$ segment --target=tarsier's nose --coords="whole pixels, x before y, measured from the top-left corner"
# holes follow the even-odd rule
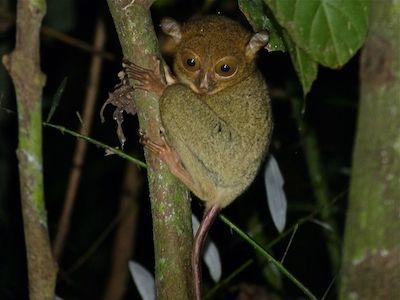
[[[214,85],[212,81],[211,77],[209,73],[204,73],[203,77],[201,79],[199,87],[199,91],[203,93],[206,93],[211,91],[214,87]]]
[[[208,73],[205,73],[203,78],[202,79],[200,83],[200,89],[204,90],[208,90],[209,88],[209,78]]]

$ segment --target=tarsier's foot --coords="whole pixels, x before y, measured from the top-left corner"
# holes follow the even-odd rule
[[[168,165],[171,172],[187,186],[193,191],[196,191],[195,185],[191,176],[185,168],[182,163],[180,158],[178,154],[168,143],[163,133],[161,133],[161,137],[162,143],[160,144],[151,141],[145,133],[139,131],[140,137],[140,142],[149,150],[153,153],[161,160]]]
[[[169,146],[168,142],[166,140],[165,136],[162,132],[161,135],[161,139],[162,143],[160,144],[156,143],[149,138],[146,134],[141,131],[139,132],[140,138],[140,142],[149,150],[156,155],[163,161],[169,165],[172,163],[173,164],[179,164],[181,165],[179,156],[173,148]]]
[[[136,90],[137,89],[155,93],[156,95],[161,96],[163,92],[166,87],[165,81],[161,73],[161,62],[158,58],[154,58],[154,66],[153,70],[147,69],[139,66],[127,60],[123,60],[123,66],[128,78],[138,81],[135,85]]]

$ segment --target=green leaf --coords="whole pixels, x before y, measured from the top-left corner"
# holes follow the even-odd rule
[[[310,90],[313,83],[317,76],[318,70],[318,64],[303,50],[295,45],[288,34],[285,32],[284,37],[287,47],[289,53],[296,72],[298,76],[302,86],[304,96],[306,96]]]
[[[285,45],[280,32],[280,27],[273,18],[271,13],[262,0],[240,0],[238,1],[240,9],[246,17],[248,21],[251,25],[255,31],[267,30],[269,32],[270,36],[269,42],[267,46],[267,51],[286,51]]]
[[[367,32],[369,20],[370,4],[370,0],[295,0],[291,1],[285,0],[264,0],[274,14],[280,25],[286,29],[296,45],[304,50],[315,60],[328,67],[335,68],[344,65],[357,51],[363,43]]]
[[[60,101],[61,97],[63,94],[67,81],[67,77],[65,77],[59,86],[55,94],[54,93],[52,104],[49,113],[47,117],[46,122],[49,122],[51,119]]]
[[[318,65],[305,51],[301,49],[293,42],[291,38],[279,24],[277,24],[271,12],[262,1],[264,0],[239,0],[238,2],[241,10],[249,22],[256,31],[263,30],[268,30],[270,33],[270,41],[267,47],[268,51],[289,51],[293,64],[302,85],[304,96],[308,93],[311,88],[313,82],[317,76]]]

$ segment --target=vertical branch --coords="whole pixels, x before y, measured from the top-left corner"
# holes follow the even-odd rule
[[[70,174],[62,212],[58,225],[58,229],[53,246],[54,255],[57,261],[59,261],[63,251],[64,246],[70,227],[70,220],[76,197],[80,180],[87,147],[87,143],[79,138],[76,142],[72,166]],[[83,123],[81,126],[79,133],[86,136],[89,135],[92,123],[94,110],[98,92],[102,66],[102,57],[93,53],[89,74],[89,80],[86,93],[83,111]],[[97,21],[94,42],[94,49],[97,53],[101,53],[103,50],[106,38],[104,22],[100,19]]]
[[[53,300],[56,280],[57,268],[52,256],[47,226],[47,221],[44,197],[42,166],[42,116],[41,106],[42,90],[45,83],[45,75],[40,71],[39,37],[41,22],[46,10],[46,4],[44,0],[19,0],[17,6],[17,16],[16,45],[14,51],[9,55],[3,57],[3,62],[11,76],[15,87],[17,102],[19,129],[17,156],[18,156],[22,214],[23,218],[28,267],[29,293],[31,300]]]
[[[119,213],[122,217],[115,235],[114,245],[112,253],[112,264],[111,273],[107,282],[103,300],[119,300],[123,298],[126,289],[128,276],[129,275],[128,264],[134,248],[134,244],[136,233],[139,211],[139,191],[142,184],[142,178],[137,166],[129,162],[126,169],[122,191],[122,195],[120,201]]]
[[[153,237],[155,252],[155,275],[157,294],[157,299],[192,299],[192,281],[190,255],[192,247],[192,239],[191,214],[188,190],[171,175],[166,165],[162,163],[149,153],[145,152],[148,169],[153,225]],[[154,63],[153,57],[160,57],[158,45],[153,26],[149,9],[153,1],[139,0],[107,0],[115,24],[125,58],[144,67],[152,68]],[[159,141],[159,131],[161,126],[157,99],[153,94],[136,90],[134,96],[138,111],[140,127],[152,140]]]

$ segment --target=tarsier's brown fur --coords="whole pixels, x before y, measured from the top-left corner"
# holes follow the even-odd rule
[[[200,255],[207,232],[220,209],[228,205],[244,191],[253,180],[267,150],[272,130],[272,117],[267,87],[262,76],[255,66],[256,52],[266,45],[268,37],[266,33],[251,34],[236,22],[221,16],[209,16],[201,18],[194,19],[182,25],[171,19],[167,19],[162,22],[162,29],[175,43],[174,71],[177,78],[175,83],[166,85],[157,67],[152,72],[131,64],[127,70],[128,76],[138,81],[138,87],[145,90],[156,92],[160,95],[159,103],[161,119],[166,142],[161,146],[145,138],[145,145],[169,165],[172,173],[185,183],[194,194],[206,203],[206,212],[199,230],[196,236],[192,260],[194,275],[196,300],[201,298],[201,283]],[[234,71],[230,76],[224,76]]]

